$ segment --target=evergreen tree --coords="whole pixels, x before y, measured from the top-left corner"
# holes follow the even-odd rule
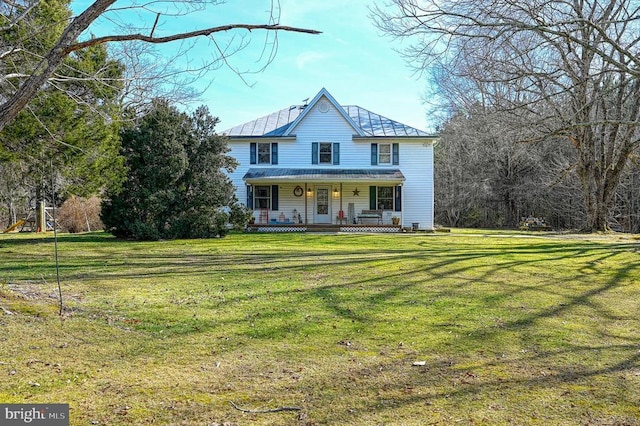
[[[119,153],[119,124],[120,109],[118,104],[122,83],[123,65],[110,57],[104,44],[76,51],[66,57],[56,74],[10,125],[0,131],[0,180],[8,184],[0,187],[0,204],[8,207],[11,220],[27,208],[26,201],[36,193],[49,195],[52,169],[56,176],[56,191],[63,196],[74,194],[85,196],[97,194],[107,185],[112,186],[122,180],[124,171]],[[42,56],[53,47],[67,25],[70,13],[68,0],[53,0],[39,3],[30,11],[29,19],[16,19],[22,9],[6,6],[0,20],[5,25],[0,33],[0,45],[11,52],[10,60],[0,61],[0,73],[6,77],[0,80],[0,98],[5,98],[19,85],[25,74],[34,68]],[[6,19],[14,23],[7,25]]]
[[[109,191],[102,207],[102,219],[106,228],[116,236],[143,240],[169,238],[186,238],[211,237],[225,234],[228,215],[222,211],[223,207],[235,205],[233,185],[223,170],[232,171],[236,165],[235,160],[226,155],[228,149],[225,138],[215,134],[215,126],[218,122],[205,107],[198,108],[194,114],[190,116],[170,106],[167,100],[156,99],[152,103],[151,110],[135,125],[122,131],[122,152],[128,172],[127,177],[121,188],[114,188]]]

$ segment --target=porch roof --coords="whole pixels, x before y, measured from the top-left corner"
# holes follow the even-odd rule
[[[325,169],[309,168],[305,169],[289,168],[250,168],[243,177],[244,182],[251,183],[261,181],[274,181],[293,182],[297,181],[314,182],[351,182],[374,181],[396,182],[400,183],[404,181],[405,177],[399,169],[349,169],[335,168]]]

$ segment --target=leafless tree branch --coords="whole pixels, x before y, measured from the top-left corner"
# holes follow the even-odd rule
[[[11,7],[19,10],[22,9],[20,13],[15,16],[7,25],[0,27],[0,32],[6,31],[12,28],[19,22],[23,20],[33,9],[39,5],[40,1],[41,0],[37,0],[27,4],[26,7],[17,4],[13,2],[10,2],[5,0],[4,3]]]
[[[320,34],[320,31],[274,24],[270,25],[231,24],[201,30],[161,37],[148,36],[141,34],[114,35],[95,38],[70,45],[63,50],[67,53],[88,47],[111,42],[138,41],[155,44],[158,44],[204,36],[211,36],[211,34],[233,30],[240,29],[251,31],[255,30],[284,31],[311,34]]]
[[[147,35],[140,33],[107,35],[78,41],[80,37],[89,27],[94,22],[108,11],[113,13],[117,8],[109,9],[117,0],[96,0],[85,10],[69,23],[53,48],[44,56],[26,79],[25,79],[14,92],[4,98],[0,98],[0,131],[16,116],[35,95],[50,79],[62,64],[64,59],[73,52],[104,43],[121,43],[134,41],[151,44],[160,44],[203,37],[207,37],[212,40],[213,34],[235,30],[245,30],[250,32],[258,30],[264,30],[268,33],[282,31],[310,34],[319,34],[319,31],[289,26],[280,25],[275,22],[267,24],[246,24],[242,23],[222,25],[199,30],[173,34],[166,36],[154,36],[154,30]],[[164,7],[165,13],[181,14],[188,13],[188,9],[203,7],[208,2],[204,0],[194,0],[190,1],[153,1],[136,7],[149,11],[153,7]],[[170,8],[166,5],[173,6],[172,12],[166,12]],[[181,11],[179,6],[184,6],[185,10]]]

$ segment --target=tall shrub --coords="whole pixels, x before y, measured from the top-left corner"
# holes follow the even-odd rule
[[[128,171],[126,180],[121,187],[108,192],[102,207],[102,218],[107,230],[119,237],[147,240],[173,238],[192,238],[225,235],[228,217],[222,209],[236,203],[233,186],[225,171],[232,171],[236,165],[235,160],[226,154],[229,150],[225,138],[214,133],[218,119],[211,116],[206,107],[200,107],[190,116],[170,106],[167,100],[157,99],[152,102],[149,112],[140,119],[136,125],[122,131],[122,151]]]

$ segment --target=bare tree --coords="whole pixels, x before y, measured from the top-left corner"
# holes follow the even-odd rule
[[[559,172],[567,169],[567,164],[574,160],[573,152],[568,150],[570,143],[561,140],[545,141],[537,144],[515,143],[517,135],[514,131],[513,117],[503,112],[495,112],[480,105],[468,108],[466,113],[459,112],[448,120],[440,134],[441,138],[435,149],[436,221],[449,226],[478,227],[516,227],[523,216],[545,217],[554,228],[575,227],[575,210],[570,203],[580,200],[580,191],[570,185],[566,178],[569,174]]]
[[[466,80],[469,90],[464,96],[526,119],[527,126],[522,129],[520,140],[537,141],[552,137],[560,137],[570,141],[576,152],[576,162],[572,168],[580,179],[586,215],[585,230],[607,230],[617,187],[630,157],[640,146],[640,3],[636,0],[560,0],[556,1],[486,0],[443,1],[439,0],[394,0],[392,11],[375,8],[373,14],[377,26],[392,36],[412,39],[413,43],[404,52],[418,70],[446,72],[452,79]]]
[[[160,44],[206,38],[211,43],[212,51],[216,53],[209,62],[199,64],[195,67],[188,67],[189,72],[205,72],[223,63],[242,73],[227,62],[227,58],[246,45],[242,40],[239,44],[223,43],[216,38],[218,34],[236,31],[266,30],[268,34],[276,34],[265,42],[266,61],[267,65],[277,50],[277,32],[282,31],[317,34],[315,30],[280,25],[278,21],[279,4],[270,3],[271,13],[268,24],[226,24],[185,32],[172,32],[160,34],[160,23],[162,18],[170,17],[176,19],[193,14],[220,3],[216,0],[179,0],[171,1],[155,0],[139,3],[134,0],[96,0],[83,12],[63,23],[63,31],[52,46],[46,46],[44,54],[35,51],[27,52],[29,36],[0,38],[0,87],[4,88],[0,98],[0,131],[16,116],[37,93],[40,88],[50,83],[68,55],[88,47],[108,43],[137,42],[151,44]],[[0,35],[11,30],[17,25],[28,23],[41,0],[3,0],[0,6]],[[34,66],[25,72],[13,72],[12,67],[3,66],[11,63],[14,57],[26,53],[34,58]],[[95,37],[87,37],[86,33],[99,18],[105,18],[111,23],[114,33]],[[136,20],[140,21],[135,28],[128,25],[122,15],[124,13],[136,13]],[[183,57],[190,47],[189,43],[178,45],[176,55]]]

